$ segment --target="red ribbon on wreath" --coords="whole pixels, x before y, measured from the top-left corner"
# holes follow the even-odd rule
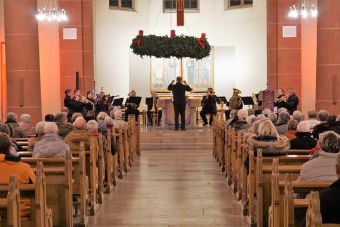
[[[206,40],[206,33],[202,33],[201,36],[201,38],[195,38],[195,41],[199,44],[202,49],[205,49],[205,43],[202,41]]]
[[[135,44],[138,48],[141,47],[142,43],[141,39],[139,38],[134,41]],[[141,37],[143,36],[143,30],[139,30],[139,32],[138,36]]]

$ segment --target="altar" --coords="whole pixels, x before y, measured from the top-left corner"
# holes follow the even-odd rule
[[[162,115],[163,113],[162,121],[162,125],[166,126],[167,127],[172,127],[175,125],[174,118],[174,109],[173,104],[172,97],[160,97],[157,102],[157,106],[162,109]],[[197,108],[201,106],[201,97],[196,97],[191,96],[187,97],[186,112],[185,111],[186,116],[185,117],[186,127],[191,128],[195,128],[196,124],[197,114]]]

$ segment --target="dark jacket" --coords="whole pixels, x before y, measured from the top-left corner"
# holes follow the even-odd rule
[[[334,131],[335,132],[340,135],[340,121],[336,121],[331,127],[330,130]]]
[[[330,127],[328,123],[321,123],[317,125],[316,125],[313,130],[313,134],[312,132],[314,138],[319,139],[319,134],[330,130]]]
[[[150,97],[151,102],[148,102],[147,105],[147,111],[151,111],[153,109],[154,103],[153,97]],[[156,103],[159,98],[157,97],[156,97],[155,100],[156,98]]]
[[[324,190],[320,192],[320,206],[322,218],[322,223],[329,223],[340,224],[340,179],[339,179],[333,183],[329,188]]]
[[[290,149],[296,149],[307,150],[311,149],[315,147],[317,143],[317,140],[313,138],[311,133],[309,132],[297,132],[296,134],[295,132],[296,138],[291,140],[290,141]]]
[[[299,100],[297,96],[295,95],[291,96],[289,96],[288,100],[287,98],[286,107],[287,109],[290,114],[294,114],[292,113],[297,110],[297,107],[299,103]]]
[[[276,98],[278,99],[274,102],[274,106],[278,107],[276,108],[278,109],[282,108],[286,106],[286,103],[285,102],[280,100],[280,98],[284,96],[285,95],[280,95]]]
[[[185,93],[186,91],[190,91],[192,90],[190,86],[189,85],[185,85],[181,83],[172,84],[172,83],[168,86],[168,90],[171,91],[172,91],[173,97],[174,104],[175,103],[184,103],[186,102],[186,98]]]
[[[207,111],[205,112],[210,112],[214,114],[218,113],[217,112],[216,101],[216,96],[214,95],[210,96],[203,96],[202,101],[201,99],[202,110]]]
[[[236,131],[240,130],[242,126],[243,127],[245,125],[247,125],[247,123],[248,122],[239,120],[234,122],[231,124],[232,127],[236,129]]]

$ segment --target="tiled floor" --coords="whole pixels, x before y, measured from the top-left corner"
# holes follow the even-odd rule
[[[205,144],[210,141],[202,138],[212,137],[211,131],[193,132],[188,131],[175,133],[166,131],[142,135],[142,143],[153,143],[157,149],[143,150],[141,157],[135,161],[135,165],[123,180],[119,180],[118,185],[112,194],[104,196],[104,202],[95,217],[89,219],[90,226],[102,227],[115,226],[134,226],[139,227],[146,226],[150,227],[155,226],[246,226],[245,220],[241,215],[241,210],[239,205],[227,184],[225,179],[212,156],[212,151],[204,146],[200,149],[200,142]],[[186,150],[181,149],[182,145],[193,139],[198,142],[191,148],[186,145]],[[172,140],[179,146],[169,150],[165,149]],[[162,147],[163,142],[166,146]]]

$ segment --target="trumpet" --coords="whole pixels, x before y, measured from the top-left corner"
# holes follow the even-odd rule
[[[279,101],[287,102],[287,100],[289,97],[289,95],[285,95],[281,96],[281,97],[276,100]]]

